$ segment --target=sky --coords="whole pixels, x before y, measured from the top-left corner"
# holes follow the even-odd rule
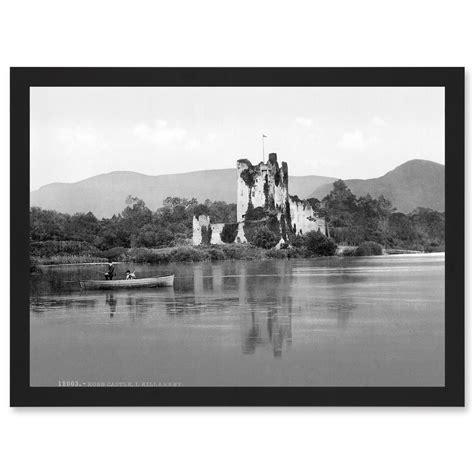
[[[378,177],[410,159],[426,159],[444,164],[444,88],[414,87],[343,87],[228,88],[222,87],[61,87],[32,87],[30,91],[30,190],[55,182],[76,182],[99,174],[126,170],[151,175],[169,174],[208,169],[233,168],[237,159],[245,158],[256,164],[263,159],[262,135],[265,134],[265,154],[276,152],[280,161],[287,161],[291,176],[320,175],[345,179]]]

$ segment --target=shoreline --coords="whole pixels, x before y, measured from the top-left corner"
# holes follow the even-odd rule
[[[150,249],[136,248],[127,250],[127,254],[112,262],[117,265],[130,263],[139,264],[147,264],[191,263],[208,261],[249,260],[276,260],[300,258],[305,259],[315,259],[332,257],[339,258],[360,258],[365,256],[344,255],[339,248],[335,255],[311,255],[304,249],[289,248],[285,249],[265,249],[244,245],[236,245],[232,246],[215,246],[197,247],[187,246],[156,249]],[[35,262],[33,266],[40,269],[45,268],[82,266],[106,266],[108,261],[93,261],[98,257],[90,256],[91,262],[80,261],[63,263],[48,262],[48,257],[32,257]],[[400,249],[384,249],[383,254],[374,256],[382,257],[444,255],[446,252],[428,252]],[[68,256],[68,260],[72,260],[76,257],[79,260],[85,260],[86,256]]]

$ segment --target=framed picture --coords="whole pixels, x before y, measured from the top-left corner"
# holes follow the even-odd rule
[[[136,405],[201,406],[464,406],[464,68],[455,68],[11,68],[11,406],[132,406]]]

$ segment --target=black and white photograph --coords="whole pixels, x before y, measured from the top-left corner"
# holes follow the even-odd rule
[[[33,387],[445,387],[445,87],[157,87],[30,87],[29,101],[30,193],[29,224],[30,296],[29,386]]]
[[[8,275],[3,277],[3,399],[0,423],[3,471],[57,474],[114,473],[298,474],[315,471],[322,474],[439,474],[468,472],[472,464],[473,208],[472,110],[473,102],[472,6],[466,0],[434,1],[238,1],[85,0],[78,2],[18,0],[1,4],[0,134],[4,157],[0,189],[5,231],[1,233]]]

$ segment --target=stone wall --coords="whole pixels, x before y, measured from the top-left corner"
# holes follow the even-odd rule
[[[238,225],[238,231],[237,236],[235,240],[236,243],[247,243],[247,238],[246,238],[243,226],[244,223],[243,222],[239,222]]]
[[[193,235],[192,242],[194,246],[201,245],[203,242],[202,235],[203,237],[203,229],[206,234],[210,236],[210,244],[215,245],[219,245],[223,244],[221,238],[221,234],[225,224],[221,223],[211,224],[210,221],[210,217],[206,215],[200,215],[199,217],[193,216]]]
[[[320,230],[326,236],[326,227],[325,220],[321,218],[315,217],[313,208],[308,201],[301,200],[295,196],[290,196],[289,199],[290,214],[293,231],[298,234],[303,234],[312,231],[316,231]]]
[[[212,234],[211,235],[211,239],[210,243],[213,244],[223,244],[223,243],[221,239],[221,233],[223,229],[225,224],[221,223],[217,223],[219,224],[212,224],[210,225]]]
[[[192,241],[195,246],[202,244],[202,227],[208,229],[210,225],[210,217],[206,215],[201,215],[197,217],[195,215],[193,218],[193,236]]]

